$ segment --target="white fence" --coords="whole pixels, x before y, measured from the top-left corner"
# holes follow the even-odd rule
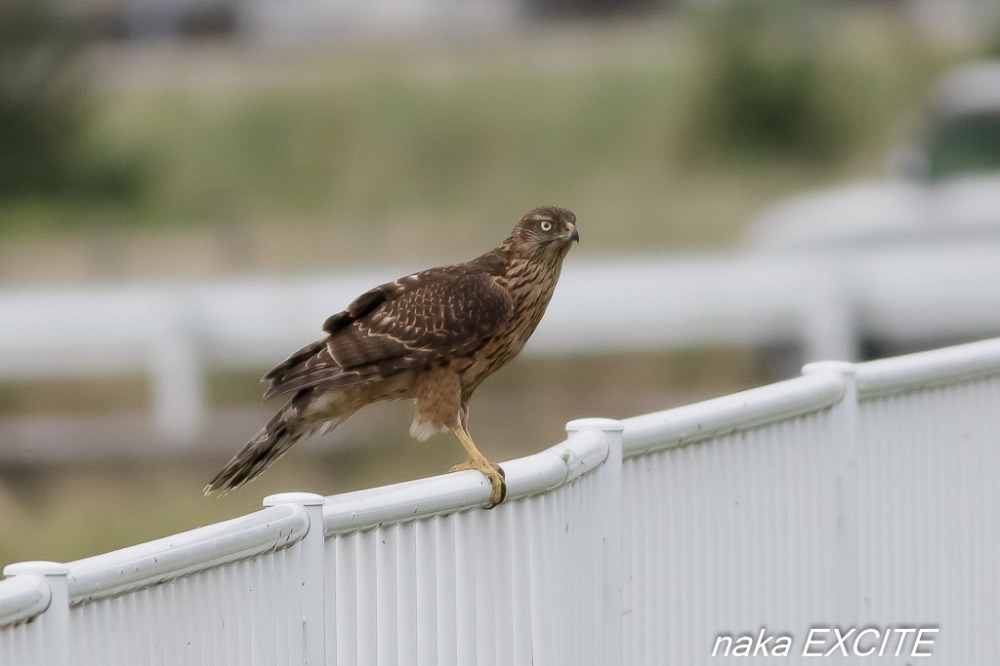
[[[798,344],[805,359],[828,358],[855,359],[862,339],[904,345],[943,339],[959,340],[1000,335],[1000,246],[986,243],[908,247],[811,256],[728,254],[693,256],[636,256],[600,261],[570,258],[548,313],[525,350],[528,354],[565,355],[712,345],[759,346]],[[370,287],[408,271],[404,267],[369,274],[280,280],[248,280],[204,284],[144,285],[56,290],[0,290],[0,376],[6,380],[143,373],[151,377],[153,411],[158,433],[167,441],[194,442],[201,433],[208,407],[204,380],[209,369],[232,368],[267,369],[293,350],[319,336],[321,321]]]
[[[471,471],[325,498],[306,494],[275,495],[255,514],[65,565],[41,562],[10,565],[0,583],[0,664],[7,666],[308,664],[691,665],[711,662],[721,635],[737,646],[760,633],[787,638],[792,664],[837,646],[832,628],[858,628],[844,648],[861,653],[884,646],[888,663],[914,663],[913,650],[932,653],[918,663],[995,664],[995,627],[1000,619],[1000,539],[995,528],[1000,522],[1000,345],[996,340],[862,364],[814,363],[798,378],[694,405],[618,421],[587,419],[571,423],[567,440],[541,453],[505,463],[510,499],[492,511],[481,510],[489,495],[488,483]],[[913,628],[926,631],[915,647]]]

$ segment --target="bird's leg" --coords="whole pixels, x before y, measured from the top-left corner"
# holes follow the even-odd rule
[[[491,503],[487,508],[492,508],[504,500],[507,493],[504,471],[499,464],[491,462],[479,451],[465,427],[453,427],[452,431],[466,450],[468,457],[466,462],[453,466],[450,471],[476,470],[483,474],[492,486]]]

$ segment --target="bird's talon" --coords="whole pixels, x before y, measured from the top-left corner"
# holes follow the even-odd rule
[[[478,464],[472,461],[468,461],[450,467],[451,472],[474,470],[480,472],[490,484],[492,490],[490,498],[490,504],[484,508],[491,509],[504,501],[507,495],[507,488],[505,480],[505,472],[499,464],[485,461],[485,465]]]
[[[499,486],[499,489],[494,488],[494,493],[491,497],[491,504],[486,508],[491,509],[504,501],[507,496],[507,486],[503,476],[503,470],[497,467],[501,474],[501,478]],[[495,502],[492,502],[493,496],[499,495]]]
[[[494,474],[486,474],[485,476],[490,483],[492,488],[490,503],[485,509],[491,509],[504,501],[507,495],[507,486],[505,480],[505,473],[502,467],[498,464],[490,462],[490,466],[494,469]]]

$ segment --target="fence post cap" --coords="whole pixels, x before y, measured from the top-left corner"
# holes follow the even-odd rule
[[[624,431],[625,425],[622,421],[613,419],[605,418],[590,417],[572,420],[565,424],[565,428],[567,432],[571,433],[583,430],[596,430],[614,432]]]
[[[50,561],[25,561],[6,565],[3,570],[4,576],[13,576],[31,574],[46,576],[69,575],[69,568],[66,564]]]
[[[267,507],[285,503],[293,503],[305,506],[312,506],[323,505],[325,502],[325,497],[316,493],[300,492],[288,492],[269,495],[263,501],[263,505]]]
[[[829,360],[827,361],[816,361],[805,364],[802,368],[802,375],[824,372],[832,372],[847,376],[851,376],[855,375],[857,371],[855,363],[844,361]]]

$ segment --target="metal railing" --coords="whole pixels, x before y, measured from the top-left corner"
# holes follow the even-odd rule
[[[0,586],[0,664],[51,666],[162,664],[596,664],[707,664],[719,636],[789,635],[796,664],[808,632],[817,626],[930,629],[932,663],[993,664],[993,627],[1000,616],[994,563],[1000,558],[1000,492],[994,478],[1000,455],[1000,339],[881,361],[810,364],[799,378],[681,408],[617,421],[590,418],[569,423],[567,440],[541,453],[505,463],[509,500],[491,511],[482,511],[491,489],[476,472],[464,472],[329,497],[292,493],[270,497],[258,513],[68,564],[40,562],[9,565]]]

